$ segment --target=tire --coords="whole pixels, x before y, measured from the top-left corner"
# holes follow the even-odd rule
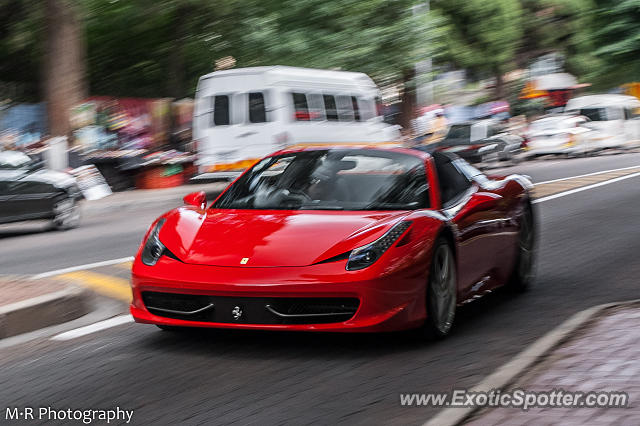
[[[448,335],[452,327],[455,316],[457,301],[457,287],[456,264],[454,254],[451,245],[442,237],[435,242],[433,256],[429,272],[429,276],[426,294],[426,304],[427,318],[423,327],[423,332],[424,336],[430,339],[441,339]]]
[[[536,240],[536,233],[535,220],[533,214],[532,206],[527,204],[520,221],[520,228],[518,237],[517,256],[513,271],[510,279],[508,283],[509,288],[517,292],[522,292],[528,290],[535,278]]]
[[[65,198],[56,202],[53,209],[54,217],[52,221],[52,228],[59,230],[67,230],[76,228],[80,225],[81,217],[79,203],[73,198]]]

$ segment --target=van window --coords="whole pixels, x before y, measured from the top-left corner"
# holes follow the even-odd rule
[[[625,119],[628,120],[635,119],[639,117],[639,109],[636,109],[628,107],[626,108],[625,109]]]
[[[351,96],[352,108],[353,108],[354,116],[355,121],[361,121],[360,113],[359,109],[358,102],[357,98],[355,96]]]
[[[340,95],[336,97],[338,108],[339,121],[344,122],[350,122],[354,121],[354,115],[352,107],[352,103],[349,96]]]
[[[307,98],[309,106],[309,113],[311,121],[324,121],[325,119],[324,105],[323,102],[322,95],[318,93],[312,93],[307,95]]]
[[[376,116],[375,111],[375,104],[373,99],[360,99],[360,103],[361,117],[362,121],[366,121],[372,119]]]
[[[294,106],[294,117],[296,121],[309,121],[310,119],[309,111],[307,102],[306,95],[302,93],[292,93],[292,97]]]
[[[253,92],[248,94],[249,121],[251,123],[262,123],[267,122],[265,102],[264,95],[262,92]]]
[[[230,114],[229,95],[217,95],[213,97],[213,125],[230,125]]]
[[[334,95],[323,95],[324,102],[325,108],[325,114],[328,121],[338,121],[338,112],[336,106],[336,101]]]

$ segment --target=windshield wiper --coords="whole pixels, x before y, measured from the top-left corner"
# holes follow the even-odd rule
[[[344,210],[344,206],[332,205],[317,205],[315,204],[311,205],[306,205],[304,204],[299,207],[299,209],[306,210]]]
[[[412,203],[403,204],[397,203],[372,203],[366,206],[364,210],[400,210],[415,209],[419,204],[414,202]]]

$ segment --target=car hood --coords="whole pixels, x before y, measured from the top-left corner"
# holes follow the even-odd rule
[[[376,239],[409,212],[359,212],[232,210],[213,209],[206,211],[186,207],[173,210],[166,215],[166,221],[159,234],[160,239],[169,250],[185,263],[216,266],[261,267],[306,266],[335,257]]]

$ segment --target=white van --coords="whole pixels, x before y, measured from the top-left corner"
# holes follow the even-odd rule
[[[366,74],[361,73],[276,66],[220,70],[203,76],[199,80],[196,95],[193,136],[198,152],[198,168],[200,173],[215,173],[215,177],[233,176],[250,165],[256,160],[275,151],[288,147],[329,143],[371,143],[398,142],[400,137],[398,127],[385,125],[377,112],[376,100],[379,95],[378,88]]]
[[[594,95],[580,97],[569,100],[564,111],[571,114],[576,114],[587,117],[590,121],[582,125],[594,130],[587,135],[589,139],[588,143],[592,149],[619,148],[630,148],[636,146],[640,143],[640,100],[633,96],[610,94]]]

